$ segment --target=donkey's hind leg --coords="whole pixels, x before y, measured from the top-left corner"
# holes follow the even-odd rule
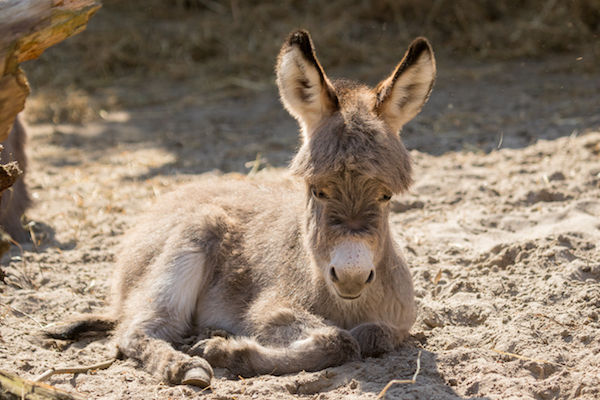
[[[145,370],[171,384],[188,384],[203,387],[209,386],[213,373],[210,363],[200,357],[193,357],[175,349],[173,346],[181,343],[189,328],[189,320],[184,318],[177,306],[177,302],[163,304],[150,299],[142,301],[135,301],[139,308],[133,318],[123,321],[120,325],[116,337],[116,341],[118,349],[122,355],[138,360]]]
[[[160,377],[170,384],[190,384],[204,387],[208,386],[213,375],[212,369],[207,361],[199,357],[192,357],[175,349],[173,345],[180,345],[185,337],[192,331],[194,314],[201,294],[211,273],[207,265],[202,231],[207,229],[206,225],[198,227],[186,225],[173,232],[163,251],[149,267],[149,273],[127,300],[122,315],[130,316],[120,324],[117,335],[117,345],[123,355],[140,361],[147,371]]]
[[[164,340],[156,338],[156,335],[152,336],[143,329],[134,329],[121,336],[118,342],[119,351],[124,355],[137,360],[141,362],[146,370],[160,377],[167,382],[171,384],[187,384],[201,387],[205,387],[209,386],[214,373],[209,363],[204,358],[190,356],[174,349],[169,343]]]

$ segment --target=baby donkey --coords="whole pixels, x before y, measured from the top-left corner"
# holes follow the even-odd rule
[[[434,54],[426,38],[416,38],[392,73],[374,89],[348,80],[329,80],[317,59],[308,31],[296,31],[287,38],[278,56],[276,72],[282,103],[301,126],[302,144],[291,164],[292,179],[253,181],[218,179],[188,186],[166,196],[125,238],[116,269],[111,311],[104,315],[93,315],[58,327],[46,333],[53,338],[74,339],[86,331],[115,331],[116,344],[121,354],[138,360],[144,368],[172,384],[210,385],[214,367],[224,367],[237,375],[280,374],[321,369],[365,357],[378,356],[395,348],[407,335],[415,319],[413,284],[406,264],[391,236],[388,218],[392,194],[404,192],[411,183],[411,159],[399,136],[400,128],[419,112],[431,92],[436,72]],[[206,334],[212,330],[228,332],[223,337]]]

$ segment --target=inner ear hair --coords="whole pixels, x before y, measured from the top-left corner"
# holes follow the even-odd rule
[[[416,116],[428,99],[434,83],[436,74],[436,67],[434,53],[430,44],[426,38],[418,37],[411,43],[402,60],[396,67],[390,76],[384,80],[375,88],[376,98],[375,110],[390,126],[394,131],[398,132],[402,126]]]
[[[282,47],[279,55],[276,69],[277,75],[277,81],[282,101],[287,110],[298,120],[305,134],[309,135],[311,130],[326,116],[334,112],[338,107],[338,99],[334,90],[316,56],[311,38],[308,32],[303,29],[290,34]]]
[[[299,30],[294,32],[290,34],[287,40],[288,47],[292,47],[297,46],[308,63],[312,65],[318,72],[321,83],[324,83],[326,78],[322,67],[317,59],[312,40],[308,31],[303,30]]]

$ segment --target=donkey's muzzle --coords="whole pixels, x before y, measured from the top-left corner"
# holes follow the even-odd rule
[[[347,240],[340,243],[334,247],[331,253],[331,261],[329,267],[329,280],[338,295],[344,299],[351,300],[359,297],[366,286],[375,280],[375,271],[372,253],[367,244],[361,241],[353,240]]]

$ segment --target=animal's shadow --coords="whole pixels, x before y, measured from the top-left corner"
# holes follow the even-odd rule
[[[279,388],[284,387],[290,395],[317,395],[324,392],[331,392],[343,387],[347,387],[354,392],[358,391],[363,395],[374,395],[389,399],[483,399],[488,397],[462,397],[447,383],[455,380],[444,378],[438,367],[437,354],[423,349],[422,344],[416,336],[411,336],[400,348],[395,351],[376,358],[368,358],[313,372],[303,372],[278,376],[269,376],[268,382],[273,381]],[[261,380],[261,386],[266,385],[264,376],[242,379],[224,368],[214,369],[216,379],[225,379],[229,381],[239,381],[240,385],[253,385],[255,380]],[[202,335],[188,339],[189,345],[200,339],[218,336],[229,337],[226,331],[207,329]],[[218,383],[212,389],[218,393],[220,389]],[[183,351],[189,346],[185,344],[178,349]]]
[[[381,398],[386,399],[442,399],[446,400],[455,399],[488,399],[488,397],[469,397],[458,394],[448,383],[438,369],[438,363],[437,354],[423,349],[417,343],[409,342],[396,351],[387,354],[379,358],[369,358],[314,372],[305,372],[277,377],[269,377],[268,382],[264,383],[265,377],[249,378],[239,380],[239,385],[254,386],[254,380],[260,380],[261,387],[273,380],[274,387],[284,387],[289,394],[302,396],[315,395],[326,392],[332,392],[344,387],[343,392],[351,391],[350,397],[363,396],[367,398],[375,398],[385,391]],[[215,377],[235,380],[240,378],[223,369],[215,369]],[[218,394],[220,391],[218,382],[212,390]],[[403,381],[399,383],[391,383],[392,380]],[[414,382],[407,383],[414,378]]]
[[[195,393],[205,393],[209,390],[216,394],[232,389],[230,383],[237,382],[239,391],[243,393],[260,381],[260,387],[272,384],[274,391],[285,389],[286,394],[302,396],[331,392],[341,388],[352,390],[352,397],[357,395],[367,398],[376,398],[384,391],[383,399],[438,399],[449,400],[454,399],[485,400],[489,397],[474,397],[462,396],[453,389],[438,368],[438,358],[436,353],[423,349],[417,339],[411,336],[405,344],[395,351],[376,358],[368,358],[313,372],[303,372],[279,376],[264,375],[242,379],[224,368],[214,368],[215,378],[212,388],[204,389],[189,386]],[[40,345],[58,347],[62,352],[70,347],[80,350],[99,340],[98,336],[88,335],[74,342],[42,338],[36,335]],[[101,338],[102,346],[110,346],[111,337]],[[132,367],[143,368],[140,363],[132,360]],[[222,381],[228,382],[227,388],[221,388]],[[209,335],[222,335],[214,332]],[[395,383],[391,381],[402,381]]]
[[[56,247],[63,251],[71,250],[75,248],[76,244],[76,240],[71,240],[64,242],[59,241],[56,237],[56,232],[54,228],[43,221],[35,220],[29,220],[24,227],[27,236],[26,240],[19,243],[13,242],[14,245],[7,254],[9,256],[3,259],[4,263],[14,256],[20,256],[22,252],[29,251],[42,252],[51,247]]]

